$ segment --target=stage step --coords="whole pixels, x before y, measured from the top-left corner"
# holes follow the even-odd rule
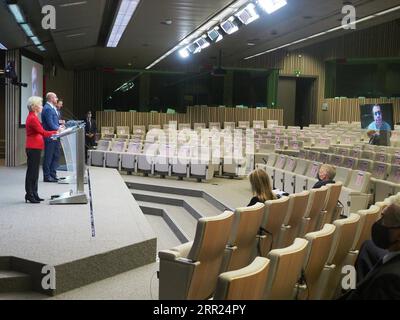
[[[203,217],[219,215],[222,211],[209,202],[205,199],[201,197],[183,195],[173,194],[174,193],[159,192],[144,190],[130,189],[135,197],[135,195],[139,198],[135,200],[137,200],[160,203],[163,204],[170,204],[183,207],[190,212],[197,219]]]
[[[31,278],[29,275],[17,272],[6,270],[0,270],[0,293],[5,293],[20,292],[27,291],[31,290]]]
[[[145,214],[148,214],[162,216],[169,227],[178,239],[183,243],[193,240],[195,233],[197,224],[197,220],[185,209],[179,206],[170,205],[151,202],[141,200],[137,200],[139,205]]]

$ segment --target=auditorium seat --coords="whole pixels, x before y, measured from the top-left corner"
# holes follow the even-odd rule
[[[224,129],[233,130],[236,128],[235,122],[224,122]]]
[[[221,272],[224,272],[239,269],[249,265],[254,258],[256,252],[257,238],[261,224],[264,215],[265,207],[264,203],[258,203],[250,207],[236,208],[234,215],[234,220],[227,245],[225,250],[224,257],[221,269]]]
[[[117,131],[116,137],[119,138],[130,139],[130,127],[128,126],[117,126],[117,128],[116,133]]]
[[[391,158],[392,158],[390,154],[386,152],[378,152],[374,154],[376,155],[375,156],[374,160],[380,162],[391,163]]]
[[[279,125],[278,120],[267,120],[267,128],[274,128],[274,127]]]
[[[294,192],[297,193],[307,190],[311,189],[315,184],[318,180],[317,178],[321,164],[322,163],[316,162],[312,162],[308,167],[304,175],[296,175],[295,178],[295,187]]]
[[[189,123],[179,123],[178,126],[178,130],[189,129],[190,131],[191,127],[191,124]]]
[[[170,250],[162,250],[158,253],[160,260],[159,283],[159,300],[204,300],[210,298],[214,293],[226,245],[228,241],[232,227],[234,216],[232,212],[227,211],[217,216],[198,219],[194,241],[183,244]]]
[[[347,256],[353,244],[360,217],[359,215],[351,213],[349,217],[345,219],[339,219],[333,222],[335,228],[333,239],[328,258],[317,284],[317,291],[313,299],[330,300],[338,296],[338,291],[342,276],[341,272]]]
[[[295,286],[299,279],[301,274],[302,267],[304,263],[308,241],[304,239],[296,238],[294,242],[291,246],[285,248],[272,250],[267,257],[270,261],[270,268],[267,281],[266,288],[264,295],[264,299],[269,300],[289,300],[294,298],[293,294]]]
[[[106,140],[104,139],[110,140],[114,138],[115,138],[114,127],[101,127],[101,140]]]
[[[126,150],[127,144],[125,140],[121,140],[119,141],[113,141],[111,144],[110,150],[106,152],[105,153],[105,167],[114,168],[120,169],[120,163],[121,153],[125,152]]]
[[[323,225],[327,223],[331,223],[338,218],[339,214],[338,202],[341,192],[343,185],[341,182],[338,181],[334,184],[330,184],[326,185],[328,188],[327,194],[326,201],[322,210],[320,216],[316,225],[316,229],[320,229]]]
[[[261,300],[263,297],[269,271],[269,266],[270,260],[262,257],[256,257],[252,263],[247,266],[237,270],[223,273],[219,275],[213,300]]]
[[[202,129],[206,129],[206,124],[204,123],[194,123],[194,130],[197,131],[201,131]]]
[[[152,130],[153,129],[161,129],[161,125],[159,125],[149,124],[148,127],[148,131]]]
[[[308,242],[303,268],[304,272],[304,276],[303,283],[299,282],[296,286],[299,291],[299,300],[309,299],[311,300],[315,298],[319,278],[326,263],[332,246],[333,238],[336,227],[331,224],[325,224],[321,230],[307,233],[304,237]]]
[[[159,145],[158,154],[153,158],[154,164],[154,173],[160,175],[161,177],[170,176],[171,174],[170,166],[171,164],[171,159],[176,156],[176,145],[172,144],[161,144]]]
[[[354,170],[351,175],[349,182],[347,186],[342,188],[342,191],[340,196],[340,200],[344,207],[344,214],[348,216],[350,212],[355,212],[367,208],[368,204],[371,199],[370,188],[369,189],[370,183],[371,173],[360,171]]]
[[[89,163],[91,166],[95,166],[104,167],[105,155],[104,157],[105,152],[109,151],[111,146],[111,140],[99,140],[97,144],[97,145],[96,149],[88,150],[89,152]]]
[[[371,172],[372,170],[373,164],[373,160],[367,159],[358,159],[358,164],[357,162],[356,170],[368,172]]]
[[[317,161],[319,157],[320,153],[319,151],[308,150],[307,154],[306,159],[312,161]]]
[[[221,129],[221,125],[220,122],[209,122],[209,126],[208,127],[210,130],[215,129],[215,130],[219,130]]]
[[[324,186],[318,189],[312,189],[309,191],[310,193],[306,211],[302,221],[301,229],[300,230],[299,237],[303,237],[307,233],[317,230],[317,224],[320,217],[325,206],[327,199],[329,187],[328,186]]]
[[[358,159],[355,158],[351,156],[345,156],[344,158],[343,156],[343,161],[341,165],[342,166],[349,169],[356,169],[358,163]]]
[[[292,157],[288,157],[286,160],[285,167],[284,165],[283,169],[279,169],[275,168],[274,177],[274,184],[276,189],[285,190],[284,181],[285,183],[285,173],[288,172],[293,172],[295,168],[297,163],[296,158]]]
[[[279,155],[274,166],[268,166],[268,163],[265,167],[265,169],[271,179],[271,181],[273,182],[273,186],[275,189],[275,170],[281,169],[282,171],[284,167],[287,159],[288,157],[284,155]]]
[[[294,193],[296,189],[296,176],[301,176],[305,174],[305,173],[311,165],[311,161],[303,159],[297,159],[295,170],[292,172],[285,172],[284,181],[285,190],[284,191],[288,193]]]
[[[250,121],[238,121],[238,128],[246,129],[250,128]]]
[[[146,175],[155,173],[154,172],[154,158],[158,153],[159,144],[157,143],[148,143],[146,142],[143,147],[142,154],[137,155],[137,170],[138,172],[142,172]]]
[[[361,158],[362,153],[362,149],[356,148],[355,147],[350,149],[350,157],[356,158],[357,159]]]
[[[341,155],[331,154],[329,158],[328,163],[329,164],[336,166],[341,166],[343,162],[344,157]]]
[[[382,201],[386,198],[399,192],[400,192],[400,166],[398,165],[392,165],[391,168],[389,175],[386,181],[381,180],[377,181],[375,181],[375,201]]]
[[[327,164],[329,160],[329,154],[324,152],[321,152],[319,156],[318,161],[319,162],[323,164]]]
[[[142,143],[139,143],[131,141],[129,143],[128,141],[127,151],[121,155],[121,170],[125,170],[129,172],[136,172],[137,170],[136,164],[137,160],[137,155],[141,153],[142,145]]]
[[[340,182],[344,185],[342,186],[347,186],[348,184],[353,171],[353,170],[347,168],[341,167],[337,166],[339,167],[336,167],[336,175],[334,179],[335,181]]]
[[[263,120],[253,120],[253,128],[256,129],[264,129],[265,124]]]
[[[171,158],[172,167],[171,172],[171,174],[177,176],[181,179],[185,177],[189,177],[190,159],[191,153],[191,149],[190,145],[186,144],[178,147],[177,154],[177,155]]]
[[[302,224],[303,219],[306,214],[310,193],[309,191],[304,191],[300,193],[291,194],[289,197],[289,206],[281,229],[280,236],[278,242],[278,248],[286,247],[286,246],[290,245],[299,234],[301,230]]]
[[[347,256],[345,265],[354,265],[355,262],[362,244],[367,240],[371,240],[371,233],[372,225],[380,218],[381,214],[381,208],[377,206],[373,205],[368,209],[364,210],[359,210],[357,213],[360,217],[354,240],[352,247]]]
[[[362,159],[366,159],[373,160],[375,159],[375,153],[374,151],[364,150],[363,149],[362,156],[361,154]]]
[[[265,210],[263,218],[261,225],[262,235],[259,236],[259,240],[258,255],[266,257],[269,251],[273,249],[278,248],[278,244],[279,237],[284,220],[289,207],[289,197],[284,196],[279,199],[271,200],[265,202]]]

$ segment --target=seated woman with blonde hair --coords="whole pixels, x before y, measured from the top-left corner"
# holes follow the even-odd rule
[[[259,202],[265,203],[265,201],[277,199],[277,197],[272,190],[270,177],[268,176],[267,172],[261,169],[257,169],[250,173],[249,178],[252,189],[253,195],[254,196],[251,200],[248,206],[252,206]]]

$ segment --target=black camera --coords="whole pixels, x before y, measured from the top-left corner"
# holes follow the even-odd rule
[[[11,84],[15,86],[25,87],[29,86],[25,83],[22,83],[18,81],[18,77],[15,70],[15,63],[12,61],[8,61],[6,65],[6,67],[4,71],[4,75],[6,79],[10,79],[11,80]]]

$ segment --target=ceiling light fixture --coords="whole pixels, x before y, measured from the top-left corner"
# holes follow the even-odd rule
[[[269,14],[271,14],[276,11],[287,5],[287,1],[285,0],[258,0],[258,2],[259,6]]]
[[[0,50],[7,50],[7,49],[1,42],[0,45]]]
[[[232,16],[225,21],[220,24],[221,28],[225,33],[229,35],[234,33],[238,31],[239,29],[238,25],[235,20],[235,17]]]
[[[31,37],[32,42],[37,46],[40,46],[41,44],[40,39],[39,41],[38,37],[34,36],[35,37]]]
[[[186,59],[185,58],[189,57],[190,53],[187,48],[185,48],[180,50],[179,49],[179,54],[182,58]]]
[[[325,31],[310,36],[288,43],[271,49],[249,56],[244,58],[244,60],[248,60],[259,56],[273,52],[286,47],[306,41],[310,39],[316,38],[327,34],[333,32],[337,31],[342,30],[345,28],[341,25],[342,26],[335,27]],[[354,22],[349,24],[350,25],[355,25],[362,22],[381,16],[385,14],[400,10],[400,6],[398,6],[393,8],[359,19]]]
[[[43,52],[44,51],[46,51],[45,47],[41,45],[37,46],[38,49]]]
[[[34,34],[29,24],[25,23],[24,23],[22,24],[21,25],[21,26],[25,33],[28,37],[34,37]]]
[[[119,5],[118,12],[115,18],[113,25],[112,30],[108,38],[107,47],[117,47],[119,42],[138,6],[140,0],[121,0]]]
[[[83,5],[87,3],[87,1],[80,1],[78,2],[68,3],[60,4],[59,7],[70,7],[74,6]]]
[[[15,19],[19,24],[24,23],[25,23],[25,19],[21,11],[20,7],[16,4],[9,4],[8,6]]]
[[[211,41],[216,43],[222,40],[223,38],[222,34],[218,31],[219,29],[219,27],[217,27],[208,32],[207,33],[208,36]]]
[[[210,34],[215,28],[218,32],[218,28],[216,28],[221,22],[225,20],[237,11],[244,6],[249,3],[249,0],[237,0],[224,8],[218,12],[212,17],[205,22],[198,28],[183,39],[176,45],[168,51],[145,68],[147,70],[152,68],[167,57],[173,53],[180,50],[185,48],[194,41],[200,37],[205,33],[207,34],[212,42],[216,42],[221,40],[223,38],[221,34],[216,38],[211,38]],[[189,49],[190,54],[191,53]]]
[[[260,18],[256,10],[256,6],[252,3],[249,3],[245,8],[241,10],[236,14],[235,15],[243,24],[247,25]]]

